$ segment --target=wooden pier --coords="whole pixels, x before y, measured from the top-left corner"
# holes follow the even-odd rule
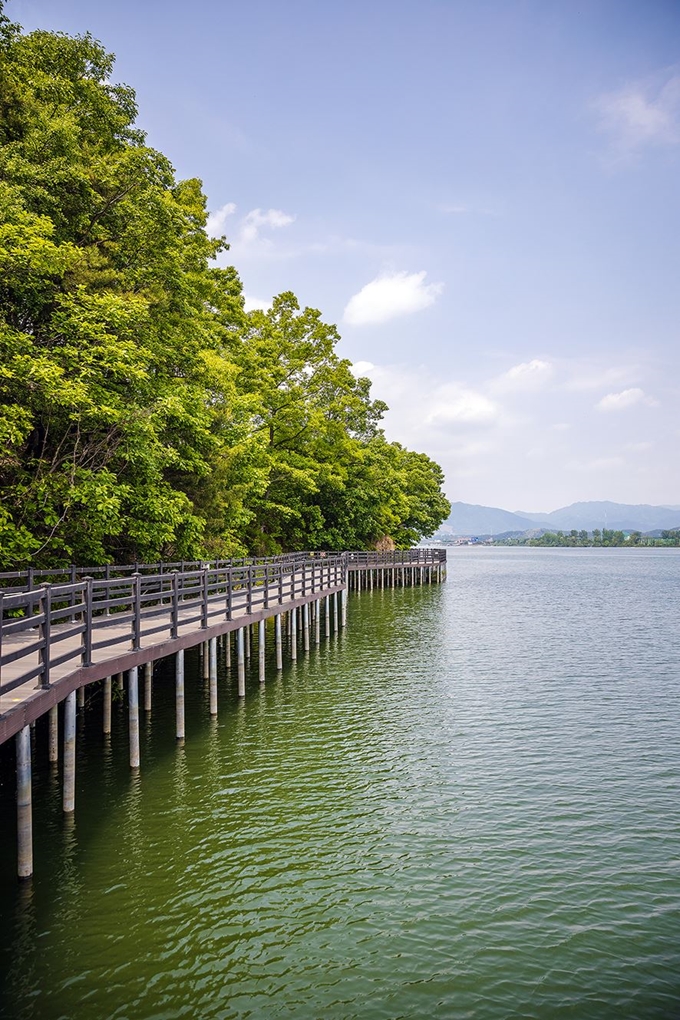
[[[31,724],[47,713],[49,762],[59,761],[59,706],[63,701],[63,810],[67,815],[75,810],[75,769],[76,711],[88,684],[103,681],[103,732],[110,733],[113,682],[122,686],[127,675],[130,767],[140,768],[140,673],[142,669],[144,711],[151,710],[153,663],[171,656],[175,658],[176,738],[184,740],[184,650],[202,645],[203,675],[209,682],[210,715],[218,714],[217,643],[223,644],[228,668],[235,655],[239,697],[245,697],[245,668],[257,635],[259,681],[265,683],[266,622],[273,617],[276,670],[283,669],[283,633],[287,634],[290,659],[296,661],[299,642],[306,653],[321,640],[322,619],[326,638],[346,625],[347,592],[438,582],[446,576],[446,552],[438,548],[388,552],[299,553],[283,556],[212,562],[69,568],[65,571],[22,571],[0,574],[0,745],[15,736],[17,771],[17,869],[20,879],[32,876]]]

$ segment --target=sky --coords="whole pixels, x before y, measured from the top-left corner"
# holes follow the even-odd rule
[[[581,499],[680,505],[680,285],[680,3],[676,0],[198,0],[9,0],[5,12],[25,27],[94,34],[117,58],[114,78],[136,88],[140,125],[183,177],[200,177],[208,199],[210,230],[231,242],[223,260],[238,267],[249,307],[265,307],[276,293],[290,290],[341,330],[338,351],[373,381],[372,396],[387,401],[386,436],[431,456],[444,468],[449,499],[527,511],[548,511]]]

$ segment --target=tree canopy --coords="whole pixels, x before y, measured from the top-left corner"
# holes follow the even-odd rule
[[[0,570],[31,562],[42,564],[237,555],[305,548],[367,547],[385,537],[404,547],[433,532],[449,512],[440,468],[425,455],[387,441],[379,425],[386,405],[371,398],[369,380],[354,377],[350,363],[335,352],[340,335],[315,309],[301,308],[292,292],[279,295],[268,312],[245,312],[240,280],[234,268],[217,268],[214,258],[229,246],[206,235],[206,200],[198,180],[178,181],[168,159],[151,147],[135,125],[137,110],[133,89],[111,83],[113,59],[95,39],[41,31],[26,34],[0,15]]]

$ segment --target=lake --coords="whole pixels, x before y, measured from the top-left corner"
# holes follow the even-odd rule
[[[21,886],[15,880],[13,748],[5,748],[0,765],[0,1017],[154,1020],[182,1018],[386,1018],[666,1018],[680,1015],[680,549],[451,549],[446,584],[351,595],[348,628],[277,675],[270,661],[266,688],[259,689],[256,657],[244,702],[236,697],[236,678],[220,663],[219,720],[212,723],[195,652],[187,655],[187,741],[176,747],[172,665],[157,668],[152,716],[142,721],[142,772],[129,774],[125,707],[115,704],[112,739],[102,737],[100,695],[91,691],[79,723],[75,821],[61,816],[59,777],[46,765],[46,734],[38,727],[34,774],[35,879]]]

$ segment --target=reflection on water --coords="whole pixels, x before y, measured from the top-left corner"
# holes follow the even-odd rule
[[[126,714],[116,707],[112,739],[101,737],[98,699],[90,697],[79,744],[76,820],[62,819],[60,792],[38,728],[34,786],[36,847],[34,883],[18,886],[14,879],[12,752],[6,752],[2,776],[0,1017],[18,1018],[330,1017],[334,1018],[669,1017],[680,1015],[680,769],[678,555],[674,550],[540,550],[464,549],[451,552],[446,586],[366,592],[350,600],[349,630],[313,648],[279,677],[269,660],[267,686],[259,688],[255,653],[245,703],[236,698],[236,678],[220,662],[219,719],[211,721],[197,654],[187,653],[187,740],[179,746],[174,737],[174,677],[170,663],[156,671],[152,717],[143,724],[141,773],[128,769]]]

